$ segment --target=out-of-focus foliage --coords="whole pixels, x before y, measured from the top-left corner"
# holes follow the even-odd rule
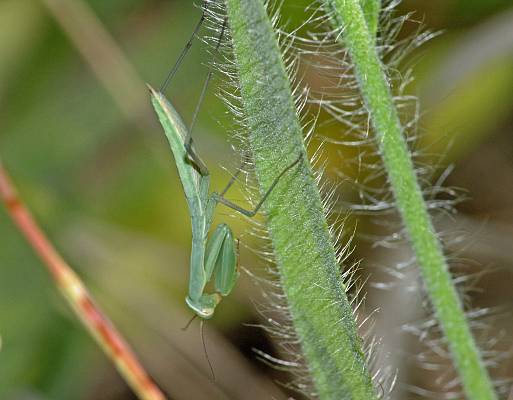
[[[225,302],[207,329],[207,339],[216,370],[220,373],[221,390],[210,383],[196,325],[183,334],[180,330],[189,316],[183,302],[186,291],[190,229],[185,201],[162,133],[150,114],[139,124],[129,122],[40,0],[1,0],[0,5],[0,155],[21,189],[21,193],[48,233],[141,354],[160,384],[176,398],[261,398],[264,391],[280,397],[281,389],[271,383],[281,376],[255,361],[250,347],[271,348],[260,330],[244,328],[242,324],[258,320],[250,303],[259,298],[259,292],[245,275],[233,296]],[[513,238],[513,55],[513,42],[500,27],[513,23],[511,1],[407,0],[400,9],[424,20],[428,28],[445,31],[416,55],[417,83],[410,89],[428,104],[422,124],[427,133],[422,140],[436,153],[446,153],[445,163],[454,162],[457,169],[448,183],[468,189],[473,199],[461,207],[473,231],[483,218],[492,220],[483,228],[487,238]],[[100,352],[70,314],[42,267],[2,210],[0,214],[0,333],[3,343],[0,355],[0,399],[126,399],[129,393]],[[143,81],[159,86],[189,36],[200,13],[187,1],[86,0],[118,44]],[[234,168],[240,161],[230,152],[225,111],[212,88],[206,99],[195,134],[197,146],[213,171],[213,187],[220,188],[229,177],[218,165]],[[484,239],[468,253],[484,265],[506,267],[481,282],[482,293],[471,301],[503,306],[512,311],[511,285],[513,258],[506,243]],[[203,45],[196,44],[169,89],[169,96],[189,121],[205,77],[208,58]],[[285,1],[285,19],[294,24],[302,20],[305,1]],[[245,224],[221,208],[217,218],[227,220],[242,234]],[[242,264],[252,268],[263,265],[250,252],[242,249]],[[423,377],[411,375],[408,383],[423,386]],[[248,361],[233,351],[232,344],[250,356]],[[362,258],[372,257],[371,250],[358,250]],[[379,293],[372,295],[372,303],[380,304]],[[247,391],[248,382],[262,391]],[[246,245],[251,246],[252,236],[243,236]],[[228,374],[242,374],[238,380]],[[503,325],[509,333],[513,325]]]

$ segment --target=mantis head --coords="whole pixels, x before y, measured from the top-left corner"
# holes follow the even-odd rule
[[[187,296],[186,299],[187,304],[197,315],[203,319],[210,319],[213,315],[216,307],[222,299],[221,295],[217,293],[212,294],[205,294],[201,296],[198,300],[194,300]]]

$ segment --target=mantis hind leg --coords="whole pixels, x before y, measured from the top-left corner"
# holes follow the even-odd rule
[[[197,119],[198,115],[206,94],[208,87],[213,76],[213,71],[211,67],[210,67],[201,92],[199,100],[192,118],[191,124],[189,128],[189,134],[186,140],[186,146],[192,141],[192,137],[191,137],[193,129]],[[226,30],[227,24],[227,19],[225,18],[216,44],[215,51],[218,51],[222,43],[223,38]]]
[[[201,17],[196,26],[192,34],[174,65],[168,74],[164,82],[160,88],[160,92],[164,93],[172,79],[178,70],[185,57],[189,51],[192,46],[193,41],[195,37],[199,31],[204,22],[206,17],[207,1],[205,0],[202,6],[202,13]]]
[[[209,85],[211,80],[212,80],[213,74],[212,68],[210,68],[202,88],[202,90],[189,127],[187,136],[185,139],[185,147],[188,154],[192,162],[194,162],[197,167],[202,175],[208,175],[208,170],[204,163],[196,153],[193,148],[193,144],[192,133],[195,125]],[[227,24],[227,20],[225,17],[221,30],[215,49],[215,51],[218,51],[220,47],[226,30]],[[202,17],[204,19],[205,10]],[[205,5],[206,8],[206,2]]]
[[[192,137],[192,132],[196,122],[200,109],[205,97],[208,87],[213,75],[212,69],[210,68],[203,86],[198,103],[195,109],[187,135],[184,142],[184,145],[190,160],[198,170],[201,175],[205,176],[209,175],[208,169],[200,157],[199,157],[194,149]],[[160,93],[164,93],[178,70],[193,44],[194,39],[205,21],[208,8],[208,0],[203,0],[201,17],[194,29],[192,34],[166,78],[160,89]],[[221,45],[227,26],[227,20],[225,17],[215,49],[217,52]]]

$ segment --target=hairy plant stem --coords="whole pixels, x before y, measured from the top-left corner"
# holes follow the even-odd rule
[[[306,154],[302,130],[294,103],[290,84],[274,32],[262,0],[226,0],[228,20],[230,26],[250,149],[252,154],[262,195],[279,173],[287,168],[299,155],[303,155],[300,164],[285,175],[266,202],[267,224],[273,244],[275,257],[295,329],[318,395],[320,399],[377,399],[357,329],[351,305],[347,298],[333,244],[326,221],[319,191]]]
[[[372,38],[375,38],[378,31],[379,25],[379,19],[381,7],[381,0],[360,0],[361,5],[363,10],[369,31]]]
[[[469,399],[482,400],[491,400],[497,398],[490,380],[467,322],[463,307],[456,290],[444,255],[425,204],[389,86],[374,44],[375,39],[368,27],[360,0],[324,0],[329,10],[333,10],[332,21],[342,33],[341,37],[348,48],[366,105],[379,142],[379,147],[397,205],[408,233],[419,264],[427,291],[450,348],[466,394]]]

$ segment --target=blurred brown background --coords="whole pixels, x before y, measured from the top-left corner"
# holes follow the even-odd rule
[[[141,355],[146,366],[173,399],[239,399],[286,398],[287,390],[275,382],[289,379],[256,359],[253,347],[278,355],[276,348],[262,330],[246,325],[259,323],[252,303],[260,300],[260,289],[244,273],[235,293],[224,302],[206,329],[207,343],[218,381],[216,386],[210,380],[196,324],[185,333],[180,330],[190,315],[183,301],[186,291],[190,229],[187,210],[169,151],[151,111],[144,82],[159,86],[188,38],[200,13],[188,0],[132,0],[0,0],[0,156],[19,186],[22,195],[56,244]],[[416,84],[410,90],[422,97],[424,138],[432,153],[444,155],[441,165],[455,165],[445,185],[466,189],[467,200],[458,205],[459,214],[437,221],[441,230],[468,232],[462,242],[451,243],[459,267],[479,276],[465,299],[470,306],[496,307],[483,340],[489,344],[497,337],[496,355],[505,355],[511,344],[513,295],[513,5],[511,0],[411,0],[401,3],[401,13],[410,12],[430,30],[443,32],[415,55]],[[2,210],[0,214],[0,333],[3,344],[0,354],[0,399],[62,399],[113,400],[134,398],[105,358],[75,320],[53,286],[48,275]],[[412,358],[423,350],[399,325],[426,319],[419,296],[405,290],[376,290],[376,283],[391,279],[379,269],[394,266],[401,258],[357,240],[356,259],[362,259],[362,276],[369,276],[367,313],[379,306],[375,333],[383,338],[385,363],[400,371],[396,399],[416,399],[434,392],[434,398],[461,398],[451,390],[449,368],[440,360],[423,360],[424,368],[436,364],[439,371],[425,372]],[[215,95],[216,80],[206,99],[195,134],[200,151],[213,173],[213,189],[221,187],[229,176],[219,165],[231,168],[239,163],[226,141],[225,110]],[[197,42],[167,93],[187,121],[191,118],[205,76],[208,59],[204,46]],[[307,0],[285,2],[285,20],[302,21]],[[242,264],[258,273],[263,264],[246,249],[242,253]],[[496,377],[513,377],[513,363],[506,358],[493,372]],[[217,217],[232,224],[240,235],[246,225],[220,208]],[[248,246],[252,246],[252,236],[244,236]]]

